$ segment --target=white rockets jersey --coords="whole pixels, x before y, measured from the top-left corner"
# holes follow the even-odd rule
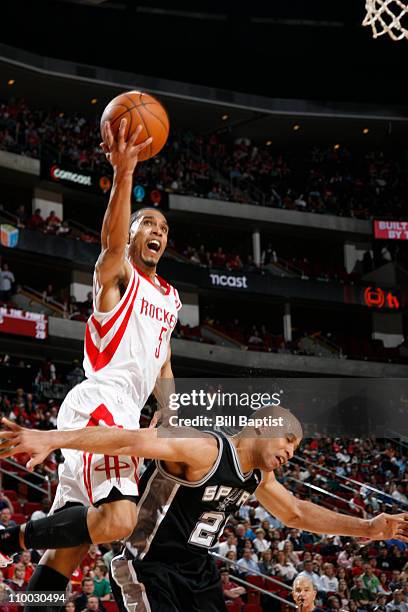
[[[90,381],[117,386],[124,392],[131,395],[139,408],[143,407],[154,388],[158,376],[167,356],[171,334],[177,322],[178,310],[182,307],[177,290],[156,274],[157,285],[139,270],[132,266],[132,274],[125,292],[120,301],[113,310],[107,313],[98,312],[95,307],[95,296],[99,288],[94,275],[94,312],[88,320],[85,333],[84,362],[85,375]]]

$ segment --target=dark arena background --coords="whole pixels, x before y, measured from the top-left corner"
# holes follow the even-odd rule
[[[366,12],[364,0],[279,0],[249,3],[160,0],[12,0],[3,0],[0,52],[0,414],[23,426],[47,430],[55,429],[59,408],[67,392],[84,378],[82,365],[85,324],[92,312],[92,276],[100,248],[100,232],[112,182],[111,168],[100,148],[99,119],[109,100],[125,90],[149,91],[167,107],[171,128],[167,144],[157,156],[136,166],[131,207],[157,206],[164,211],[170,226],[168,246],[157,271],[178,288],[183,305],[171,343],[175,379],[248,379],[256,389],[256,380],[307,380],[318,398],[321,382],[334,379],[346,389],[352,378],[378,389],[384,379],[400,379],[392,403],[394,425],[380,435],[320,431],[306,436],[292,460],[275,472],[280,481],[297,496],[342,513],[368,519],[380,513],[408,512],[407,423],[408,325],[408,114],[406,78],[408,45],[403,29],[399,42],[386,34],[374,39],[372,29],[362,25]],[[305,532],[286,527],[251,498],[230,521],[212,554],[223,573],[224,598],[229,612],[289,611],[296,608],[292,595],[292,581],[303,571],[316,583],[316,610],[408,610],[408,548],[398,540],[374,541]],[[0,461],[0,526],[45,516],[58,484],[59,450],[31,474],[25,469],[26,455]],[[94,608],[81,596],[85,578],[92,579],[101,611],[117,611],[106,577],[111,559],[121,546],[117,543],[93,546],[70,580],[69,594],[78,611]],[[15,556],[12,565],[0,571],[0,610],[16,612],[8,593],[24,591],[41,554],[35,550]],[[151,398],[143,413],[142,426],[148,426],[156,401]],[[387,1],[387,8],[400,15],[402,2]]]

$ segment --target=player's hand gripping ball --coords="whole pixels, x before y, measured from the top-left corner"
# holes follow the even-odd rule
[[[100,124],[101,128],[102,139],[104,139],[104,131],[103,127],[105,122],[109,121],[113,135],[116,139],[122,117],[126,119],[126,128],[124,136],[125,141],[127,141],[140,124],[142,128],[134,144],[140,144],[150,137],[154,140],[144,149],[140,152],[139,161],[144,161],[156,155],[163,147],[167,140],[169,132],[169,119],[166,110],[158,100],[149,94],[137,91],[130,91],[119,95],[112,100],[105,109],[102,115]]]

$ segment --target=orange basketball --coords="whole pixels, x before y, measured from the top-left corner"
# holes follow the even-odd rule
[[[114,136],[116,137],[120,124],[121,118],[126,118],[127,122],[125,134],[125,141],[129,138],[136,129],[138,125],[142,125],[143,128],[138,137],[136,142],[141,143],[149,137],[153,137],[152,143],[140,153],[139,161],[144,161],[156,155],[163,147],[167,140],[169,132],[169,119],[166,110],[158,100],[149,94],[137,91],[130,91],[121,94],[114,98],[106,107],[102,115],[100,124],[102,133],[102,127],[105,121],[110,121],[111,128]]]

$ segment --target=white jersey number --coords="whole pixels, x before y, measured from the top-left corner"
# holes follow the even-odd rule
[[[198,546],[209,548],[213,545],[223,521],[225,521],[225,513],[221,512],[205,512],[200,516],[200,520],[195,527],[189,538],[189,542]]]

